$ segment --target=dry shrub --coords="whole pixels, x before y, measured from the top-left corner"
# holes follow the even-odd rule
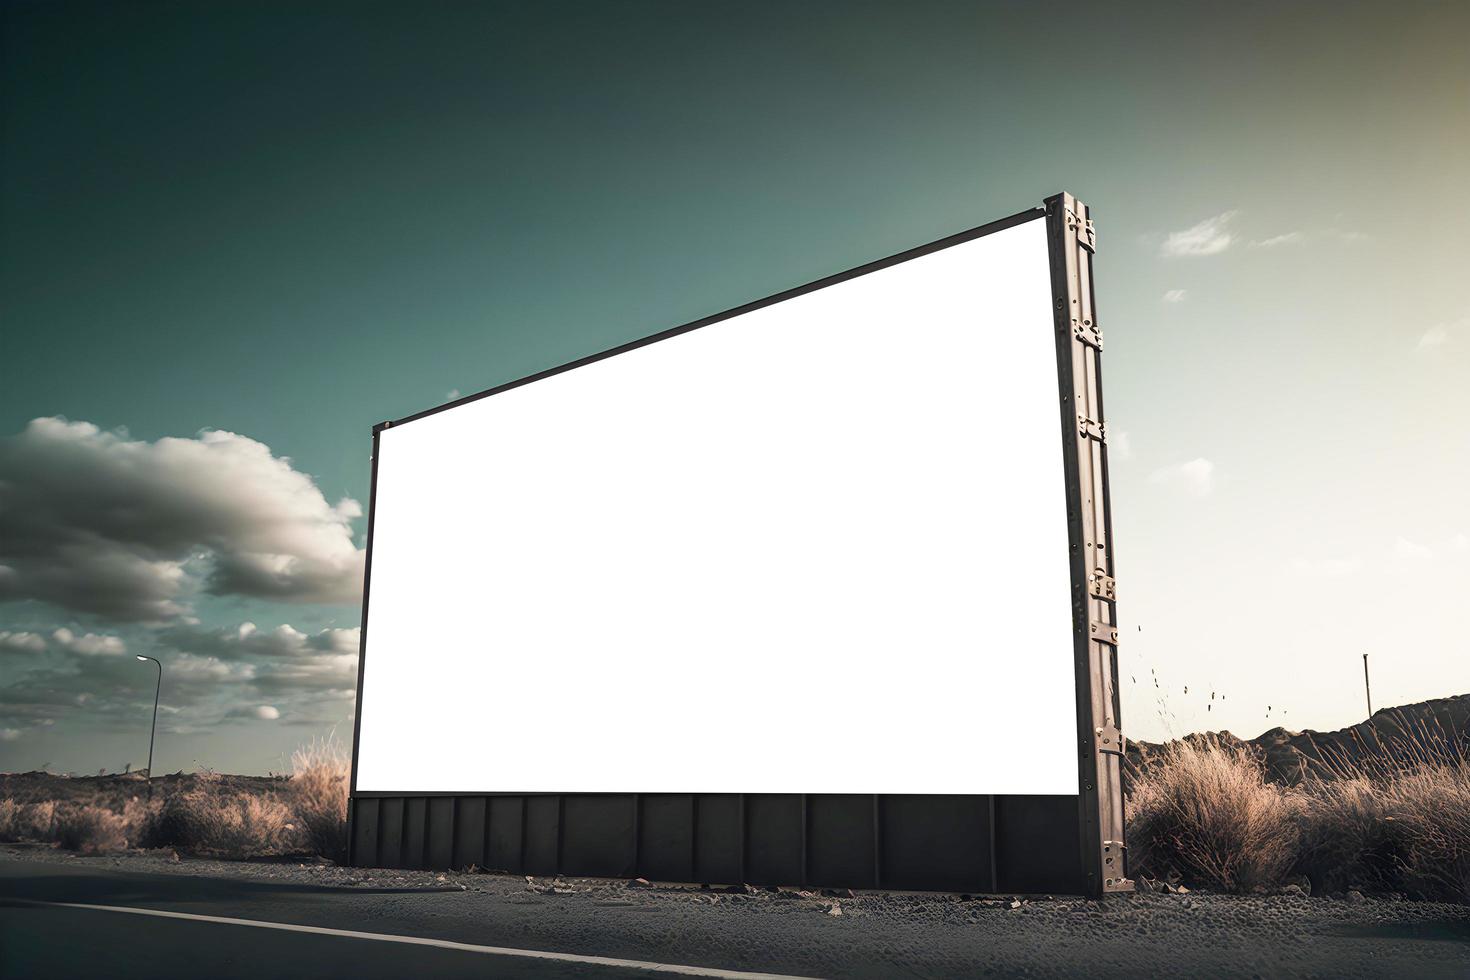
[[[1344,775],[1334,779],[1311,778],[1299,787],[1303,803],[1303,830],[1299,869],[1308,876],[1315,892],[1334,892],[1349,888],[1393,889],[1398,865],[1388,833],[1383,784],[1363,776]]]
[[[1300,816],[1304,805],[1298,792],[1266,782],[1263,764],[1245,748],[1207,740],[1171,743],[1145,763],[1132,780],[1129,813],[1130,868],[1136,873],[1161,879],[1175,875],[1207,887],[1236,892],[1281,886],[1296,862],[1301,838]]]
[[[1399,776],[1383,788],[1386,833],[1394,848],[1404,890],[1419,897],[1470,903],[1470,762],[1462,760],[1455,764],[1435,766]]]
[[[129,840],[136,845],[146,835],[161,811],[162,801],[132,797],[123,802],[122,817],[127,828]]]
[[[126,823],[121,815],[103,807],[91,805],[67,805],[57,809],[54,824],[55,840],[61,847],[84,853],[99,853],[124,850],[128,847]]]
[[[1302,784],[1308,805],[1302,866],[1316,885],[1332,890],[1346,886],[1405,892],[1423,898],[1470,902],[1470,758],[1464,733],[1445,728],[1438,720],[1406,724],[1400,733],[1384,736],[1374,732],[1354,758],[1340,753],[1326,758],[1325,774]]]
[[[1393,738],[1373,739],[1372,752],[1355,758],[1339,754],[1296,787],[1269,783],[1263,762],[1247,748],[1206,738],[1168,744],[1128,774],[1128,836],[1132,873],[1166,879],[1176,875],[1188,884],[1237,891],[1281,885],[1292,874],[1306,873],[1316,893],[1353,889],[1404,892],[1419,898],[1470,903],[1470,763],[1461,734],[1423,724]]]
[[[306,844],[317,854],[339,862],[345,858],[347,849],[347,819],[350,772],[350,756],[340,744],[330,738],[315,741],[292,754],[293,773],[289,783],[289,799],[298,819]]]
[[[55,802],[23,803],[7,798],[0,801],[0,841],[10,842],[33,841],[49,841],[53,839],[56,807]]]
[[[292,851],[299,834],[291,810],[274,795],[239,794],[223,791],[216,777],[204,773],[192,788],[169,796],[148,818],[137,843],[146,847],[172,847],[184,852],[234,858],[275,855]]]

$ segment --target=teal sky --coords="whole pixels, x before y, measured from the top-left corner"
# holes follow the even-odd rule
[[[1362,717],[1361,653],[1372,653],[1377,706],[1470,691],[1461,609],[1470,579],[1470,443],[1460,391],[1470,371],[1470,326],[1461,284],[1470,261],[1464,206],[1470,163],[1470,7],[1455,2],[1096,5],[977,3],[10,3],[0,37],[0,433],[16,440],[34,417],[61,416],[148,443],[216,428],[250,438],[313,479],[327,503],[366,499],[372,425],[1017,211],[1065,188],[1092,205],[1098,225],[1097,302],[1104,331],[1124,640],[1125,729],[1138,738],[1200,728],[1337,727]],[[42,637],[0,660],[0,769],[141,766],[133,691],[100,716],[88,708],[115,679],[53,634],[115,636],[132,652],[206,659],[241,622],[308,633],[356,626],[357,606],[324,586],[290,594],[223,587],[190,599],[193,635],[159,646],[168,628],[21,594],[0,605],[0,630]],[[293,745],[350,720],[351,702],[264,688],[253,673],[238,693],[181,690],[178,731],[160,739],[159,769],[279,770]],[[80,705],[24,696],[61,677]],[[220,670],[253,662],[233,647]]]

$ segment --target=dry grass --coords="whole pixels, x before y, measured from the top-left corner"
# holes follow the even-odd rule
[[[1315,891],[1366,890],[1401,892],[1420,898],[1470,903],[1470,764],[1458,739],[1427,729],[1383,743],[1381,752],[1334,760],[1327,770],[1292,787],[1268,781],[1264,762],[1248,748],[1207,739],[1170,743],[1130,773],[1128,798],[1130,870],[1138,875],[1228,891],[1272,890],[1303,874]]]
[[[1266,782],[1263,768],[1247,750],[1209,740],[1199,743],[1169,743],[1133,783],[1130,805],[1129,841],[1133,872],[1156,878],[1181,877],[1187,882],[1227,891],[1243,891],[1279,885],[1296,862],[1300,844],[1302,799],[1294,792]]]
[[[10,798],[0,800],[0,842],[19,842],[52,839],[57,804],[53,801],[33,802],[22,802]]]
[[[123,815],[102,807],[91,805],[79,806],[70,805],[56,809],[53,833],[55,841],[63,848],[84,853],[101,853],[124,850],[128,847],[127,822]]]
[[[1339,760],[1294,787],[1270,781],[1263,760],[1245,746],[1201,737],[1167,744],[1128,773],[1128,834],[1132,874],[1227,891],[1272,890],[1304,874],[1316,892],[1356,889],[1398,892],[1421,898],[1470,903],[1470,766],[1461,737],[1425,730],[1384,742],[1380,753]],[[345,854],[349,764],[346,749],[328,739],[304,747],[294,755],[290,780],[250,780],[207,773],[176,780],[152,803],[133,795],[98,795],[92,803],[76,793],[75,781],[60,780],[67,795],[61,802],[39,798],[37,788],[0,801],[0,840],[52,842],[87,853],[132,847],[172,847],[182,852],[234,858],[311,853],[338,860]]]
[[[1404,890],[1421,897],[1470,902],[1470,762],[1462,760],[1456,764],[1435,767],[1400,776],[1386,787],[1385,822]]]
[[[1351,740],[1332,746],[1322,746],[1316,768],[1320,779],[1368,779],[1380,784],[1428,770],[1452,767],[1470,762],[1470,734],[1447,726],[1437,718],[1405,718],[1399,716],[1368,728],[1366,734],[1357,729],[1351,730]]]
[[[1336,779],[1312,779],[1302,785],[1300,795],[1304,803],[1302,841],[1297,866],[1317,891],[1336,892],[1350,888],[1392,890],[1396,876],[1396,864],[1388,838],[1387,813],[1382,785],[1359,775]]]
[[[345,859],[347,848],[347,820],[351,756],[339,742],[327,739],[315,741],[296,751],[292,758],[293,773],[287,788],[290,802],[299,820],[304,839],[314,853],[338,861]]]
[[[6,797],[0,800],[0,841],[43,842],[86,853],[97,853],[134,847],[169,848],[185,853],[234,859],[309,854],[340,860],[345,857],[350,755],[338,742],[328,739],[311,743],[293,754],[293,774],[289,780],[223,776],[208,772],[159,780],[153,801],[143,797],[144,784],[135,779],[68,779],[42,774],[6,777]]]
[[[222,857],[274,856],[298,851],[300,836],[293,811],[276,794],[242,794],[223,787],[218,779],[206,774],[188,790],[171,795],[143,822],[135,839],[142,847],[171,847],[181,852]]]
[[[8,842],[39,841],[53,841],[65,848],[85,853],[100,853],[127,849],[129,839],[130,819],[136,819],[136,814],[120,813],[103,806],[50,801],[26,803],[5,799],[0,801],[0,840]]]

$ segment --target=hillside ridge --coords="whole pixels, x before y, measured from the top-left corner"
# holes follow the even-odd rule
[[[1192,744],[1211,741],[1228,746],[1245,746],[1262,758],[1271,781],[1293,785],[1310,776],[1330,776],[1363,765],[1409,765],[1435,759],[1470,758],[1470,693],[1381,709],[1361,723],[1334,731],[1271,729],[1250,740],[1241,739],[1228,731],[1193,733],[1177,740]],[[1148,759],[1170,743],[1129,742],[1126,756],[1134,766],[1145,765]]]

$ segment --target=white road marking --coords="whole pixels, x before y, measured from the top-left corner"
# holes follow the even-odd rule
[[[141,908],[21,899],[9,899],[29,905],[111,912],[349,938],[363,940],[425,946],[488,955],[547,960],[687,976],[718,978],[725,980],[815,980],[807,977],[625,959],[621,958],[481,945],[431,938],[346,930],[323,927]]]

